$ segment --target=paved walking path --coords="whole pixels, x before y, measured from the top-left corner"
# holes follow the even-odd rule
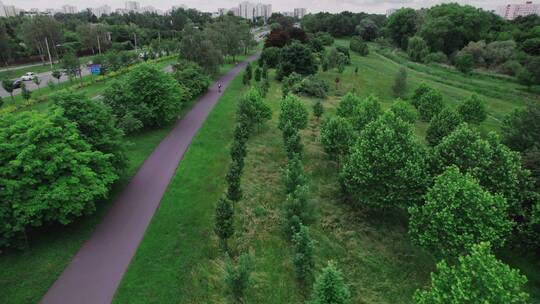
[[[110,303],[121,280],[144,235],[146,229],[166,189],[191,141],[220,97],[215,83],[206,94],[195,104],[190,112],[177,122],[175,127],[146,160],[130,183],[123,191],[100,224],[96,228],[88,241],[84,244],[64,271],[40,302],[47,304],[100,304]],[[244,68],[248,61],[256,60],[255,54],[231,70],[218,81],[225,89],[233,78]]]

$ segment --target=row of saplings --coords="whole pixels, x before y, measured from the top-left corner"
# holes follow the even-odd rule
[[[104,92],[103,100],[93,100],[82,94],[71,91],[62,91],[50,96],[50,108],[44,113],[30,111],[0,115],[0,247],[16,247],[23,248],[28,246],[28,232],[40,226],[59,223],[65,226],[78,218],[96,211],[96,204],[107,197],[112,186],[123,174],[128,166],[124,135],[140,130],[163,126],[176,120],[186,100],[190,99],[206,90],[209,80],[199,67],[191,63],[180,63],[174,75],[167,74],[153,65],[145,63],[136,67],[120,80],[115,80]],[[201,80],[194,85],[185,80]]]
[[[426,85],[421,85],[410,100],[417,109],[398,99],[387,112],[383,111],[377,97],[371,96],[363,100],[351,93],[342,98],[337,111],[337,116],[329,118],[321,128],[321,142],[325,150],[340,166],[339,180],[347,201],[358,206],[364,205],[374,209],[405,208],[409,213],[409,234],[414,243],[425,248],[442,260],[437,266],[437,272],[432,274],[432,289],[415,292],[414,299],[416,303],[528,303],[528,294],[522,290],[527,278],[497,259],[491,252],[491,248],[501,248],[507,241],[538,246],[539,236],[540,204],[528,171],[521,166],[520,155],[501,143],[497,135],[491,132],[485,139],[474,129],[474,124],[485,119],[485,109],[477,97],[473,97],[458,106],[458,113],[444,108],[441,94]],[[417,111],[422,120],[431,122],[427,134],[428,148],[418,142],[413,132],[413,124],[417,118]]]

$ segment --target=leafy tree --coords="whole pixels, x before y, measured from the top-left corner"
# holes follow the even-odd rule
[[[357,96],[357,95],[351,92],[348,92],[341,100],[337,108],[337,115],[346,118],[352,117],[354,109],[363,101]]]
[[[207,90],[210,84],[210,79],[203,70],[201,66],[193,62],[185,61],[180,61],[179,63],[173,66],[174,73],[174,77],[179,84],[184,90],[184,100],[190,100],[198,96],[199,96]]]
[[[332,45],[334,43],[334,39],[332,35],[330,33],[324,32],[319,32],[315,33],[315,35],[316,38],[320,39],[323,44],[323,45],[328,46]]]
[[[346,194],[368,205],[380,207],[393,206],[406,206],[420,201],[428,180],[427,167],[425,163],[426,153],[420,144],[416,141],[410,124],[405,122],[389,111],[375,121],[368,124],[360,134],[358,141],[353,147],[350,155],[345,162],[340,174],[340,182]]]
[[[45,114],[34,112],[24,112],[16,114],[5,114],[0,117],[0,180],[5,181],[0,192],[0,231],[0,247],[19,244],[28,230],[45,225],[56,223],[67,225],[81,216],[95,212],[95,203],[107,196],[110,187],[118,178],[109,162],[110,156],[94,150],[79,134],[75,124],[66,119],[58,110]]]
[[[298,232],[294,234],[293,238],[294,248],[294,254],[293,263],[295,267],[295,271],[298,279],[300,282],[304,282],[308,281],[311,277],[313,269],[315,265],[314,256],[314,245],[315,243],[310,236],[308,227],[301,225]]]
[[[412,97],[411,98],[411,102],[414,107],[418,109],[420,105],[420,100],[423,96],[429,92],[435,90],[425,83],[421,83],[415,90]]]
[[[1,96],[0,98],[0,108],[3,106],[4,102]]]
[[[500,261],[491,253],[489,244],[481,243],[472,247],[471,253],[459,258],[457,265],[449,266],[444,260],[437,264],[437,272],[431,275],[432,284],[429,290],[422,291],[418,290],[413,297],[416,304],[449,304],[472,303],[501,303],[524,304],[529,303],[529,295],[523,290],[527,279],[517,270],[512,269]]]
[[[225,251],[228,251],[227,241],[234,233],[234,209],[231,201],[225,198],[221,198],[218,202],[215,213],[215,224],[214,231],[220,239],[222,246]]]
[[[258,90],[254,89],[250,89],[241,99],[238,105],[237,113],[236,115],[239,122],[243,122],[247,124],[250,128],[255,126],[259,126],[270,119],[272,114],[270,107],[265,103],[263,99]]]
[[[448,108],[446,108],[432,118],[428,127],[426,134],[426,140],[429,145],[434,146],[440,143],[442,139],[450,134],[462,123],[462,119],[460,115],[454,111]]]
[[[361,38],[363,37],[355,36],[351,38],[350,43],[350,49],[355,52],[362,56],[367,56],[369,53],[369,49],[367,43]]]
[[[150,64],[145,63],[138,66],[132,70],[121,80],[113,82],[105,91],[104,96],[104,102],[111,107],[113,112],[119,119],[119,125],[129,118],[140,122],[140,125],[146,127],[157,127],[170,123],[176,119],[182,107],[182,96],[184,93],[174,78],[170,75]],[[127,133],[135,130],[123,130]]]
[[[245,74],[247,74],[247,78],[251,81],[253,77],[253,69],[251,63],[248,63],[245,69]]]
[[[213,34],[210,30],[204,32],[195,27],[194,23],[187,23],[184,29],[183,37],[179,44],[181,59],[183,59],[195,62],[201,66],[209,75],[216,75],[219,71],[219,67],[223,60],[223,55],[219,47],[215,45],[213,40],[209,36]]]
[[[81,75],[80,63],[79,59],[74,52],[67,52],[63,57],[61,63],[62,68],[63,68],[65,73],[69,76],[70,80],[73,78]],[[82,75],[81,77],[81,85],[82,83]]]
[[[414,36],[417,30],[417,26],[416,22],[417,18],[417,14],[415,10],[411,8],[404,8],[399,10],[394,13],[388,18],[387,29],[388,33],[394,44],[400,47],[401,49],[406,50],[407,48],[408,39],[413,36]]]
[[[57,79],[58,84],[62,75],[61,71],[57,70],[53,70],[52,72],[52,76]]]
[[[309,201],[309,189],[307,185],[303,185],[296,187],[295,191],[287,195],[287,198],[283,205],[283,216],[284,220],[283,227],[287,236],[292,239],[293,236],[299,231],[302,224],[307,225],[313,222],[315,218],[313,206]]]
[[[464,122],[478,124],[484,121],[487,117],[487,113],[485,103],[476,95],[472,95],[458,106],[458,112],[462,115]]]
[[[462,52],[458,52],[454,59],[456,68],[463,73],[468,74],[471,72],[474,66],[474,59],[472,55],[468,53]]]
[[[285,149],[290,160],[296,155],[302,155],[303,149],[303,145],[301,141],[301,137],[298,129],[294,128],[292,124],[288,122],[285,127],[283,131],[283,136]]]
[[[442,94],[438,91],[432,89],[429,90],[419,98],[417,109],[419,113],[421,120],[426,121],[430,121],[434,116],[438,114],[442,111],[444,107]]]
[[[425,58],[429,53],[429,48],[427,44],[421,37],[417,36],[412,36],[414,37],[409,38],[407,52],[410,59],[416,62],[424,62]]]
[[[290,158],[285,169],[283,173],[284,182],[287,194],[293,194],[297,187],[306,185],[306,178],[305,176],[302,162],[298,154],[297,154]]]
[[[32,81],[38,86],[38,90],[40,89],[41,79],[36,75],[33,79]]]
[[[238,202],[242,199],[243,193],[241,187],[241,177],[243,169],[244,164],[242,159],[234,159],[230,165],[229,170],[226,177],[226,180],[228,184],[227,193],[227,199],[233,202]]]
[[[238,259],[237,265],[234,265],[230,258],[227,261],[225,268],[225,281],[228,294],[233,298],[235,302],[242,303],[246,291],[249,287],[252,282],[251,275],[253,268],[253,264],[252,259],[249,254],[243,253]]]
[[[526,68],[522,68],[517,74],[517,78],[519,83],[528,87],[531,87],[533,84],[534,86],[534,77],[532,73],[527,69]]]
[[[499,246],[503,246],[506,238],[511,231],[513,224],[507,215],[508,205],[504,198],[499,195],[493,195],[483,189],[470,174],[460,174],[458,167],[452,166],[435,179],[435,183],[428,191],[425,198],[425,204],[421,206],[413,206],[409,208],[410,218],[409,232],[414,242],[426,248],[441,258],[455,257],[470,250],[472,246],[480,242],[491,242]]]
[[[82,93],[68,91],[54,94],[49,97],[55,107],[60,108],[64,116],[76,125],[83,139],[87,141],[94,149],[108,155],[112,155],[111,162],[118,175],[127,167],[128,163],[125,146],[122,141],[123,133],[116,125],[116,120],[110,109],[100,101],[91,100]]]
[[[307,127],[308,119],[308,113],[304,105],[300,101],[299,99],[293,96],[287,96],[281,103],[280,108],[279,123],[278,125],[279,129],[283,131],[286,124],[290,123],[293,128],[297,130],[303,129]]]
[[[310,304],[347,304],[351,303],[351,295],[349,289],[344,280],[341,272],[334,262],[329,261],[326,267],[322,271],[321,275],[317,279],[313,286],[313,295]]]
[[[401,67],[395,77],[393,87],[392,85],[392,90],[394,94],[395,97],[402,97],[406,94],[407,86],[407,71],[405,67]]]
[[[337,116],[331,118],[324,123],[321,129],[321,142],[325,151],[332,159],[339,160],[348,155],[350,150],[354,143],[356,138],[354,129],[348,120],[341,117]]]
[[[31,98],[32,93],[31,91],[27,89],[26,84],[22,83],[24,84],[21,84],[21,94],[23,98],[23,99],[28,100]]]
[[[257,66],[257,68],[255,70],[254,74],[254,78],[256,82],[260,82],[261,80],[261,70],[259,66]]]
[[[251,79],[250,74],[246,71],[244,71],[242,81],[244,85],[249,86],[251,83]]]
[[[416,111],[411,105],[404,101],[400,99],[397,99],[392,105],[389,110],[394,113],[397,117],[401,118],[404,121],[413,124],[416,122],[417,118],[418,115]]]
[[[382,108],[378,96],[370,95],[361,102],[358,106],[353,109],[353,113],[351,119],[352,125],[357,131],[361,131],[371,122],[377,120],[377,118],[383,114]]]
[[[288,76],[284,77],[282,81],[282,95],[284,99],[294,88],[297,85],[303,80],[302,76],[295,72],[293,72]]]
[[[329,84],[324,80],[312,75],[306,77],[296,84],[292,86],[291,90],[296,94],[301,94],[307,96],[319,98],[326,98],[328,92],[330,88]]]
[[[377,25],[373,20],[367,18],[360,21],[359,25],[356,26],[356,32],[361,36],[363,40],[368,41],[372,41],[379,37],[379,29]]]
[[[296,42],[283,48],[280,53],[280,57],[278,70],[278,74],[281,78],[289,75],[293,72],[303,75],[308,75],[316,73],[318,69],[316,61],[314,56],[309,47]]]
[[[536,146],[540,145],[540,105],[536,102],[527,103],[526,108],[521,109],[517,109],[507,115],[503,122],[502,132],[503,134],[503,142],[514,150],[524,152]]]
[[[277,68],[279,63],[280,57],[280,48],[276,47],[268,47],[262,50],[259,60],[259,63],[263,65],[264,66],[265,65],[269,68]]]
[[[268,66],[267,64],[263,64],[262,71],[262,79],[263,79],[267,80],[268,78]]]
[[[15,89],[15,87],[12,80],[8,79],[4,79],[3,81],[2,79],[2,87],[3,87],[5,91],[9,93],[13,101],[14,99],[13,92]]]
[[[318,121],[322,115],[324,111],[324,108],[321,101],[319,99],[318,101],[314,103],[313,108],[313,114],[317,119]]]

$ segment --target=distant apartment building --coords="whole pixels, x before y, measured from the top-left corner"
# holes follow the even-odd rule
[[[386,17],[388,17],[395,13],[398,9],[394,8],[390,8],[392,9],[388,9],[386,12]]]
[[[158,11],[155,7],[151,6],[145,6],[140,8],[139,12],[144,13],[157,13]]]
[[[271,16],[272,12],[272,4],[253,3],[245,1],[238,5],[238,7],[231,8],[229,11],[233,13],[235,16],[239,16],[246,19],[253,20],[258,17],[262,17],[266,20]],[[221,10],[219,14],[222,14]]]
[[[128,12],[138,12],[140,9],[140,3],[136,1],[126,1],[125,4],[125,10]]]
[[[540,15],[540,4],[535,4],[534,5],[532,1],[528,1],[524,4],[510,4],[503,6],[499,7],[498,12],[500,16],[507,20],[513,20],[518,17],[522,16],[535,15]]]
[[[62,12],[65,14],[74,14],[78,12],[76,6],[69,5],[66,5],[62,6]]]
[[[4,8],[5,16],[8,17],[13,17],[18,15],[20,11],[21,10],[17,8],[13,5],[4,5],[3,8]]]
[[[307,9],[305,8],[295,8],[293,14],[294,12],[294,17],[301,19],[302,18],[307,14]]]
[[[282,12],[282,15],[288,17],[295,17],[294,11],[289,11],[291,12]]]
[[[3,3],[0,0],[0,17],[6,17],[6,14]]]
[[[106,5],[104,5],[99,7],[93,8],[91,9],[92,13],[98,18],[99,18],[104,15],[110,15],[112,11],[110,6]]]

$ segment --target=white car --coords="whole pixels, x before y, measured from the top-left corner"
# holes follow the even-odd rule
[[[36,76],[33,72],[28,72],[20,78],[24,81],[29,81],[33,80]]]

